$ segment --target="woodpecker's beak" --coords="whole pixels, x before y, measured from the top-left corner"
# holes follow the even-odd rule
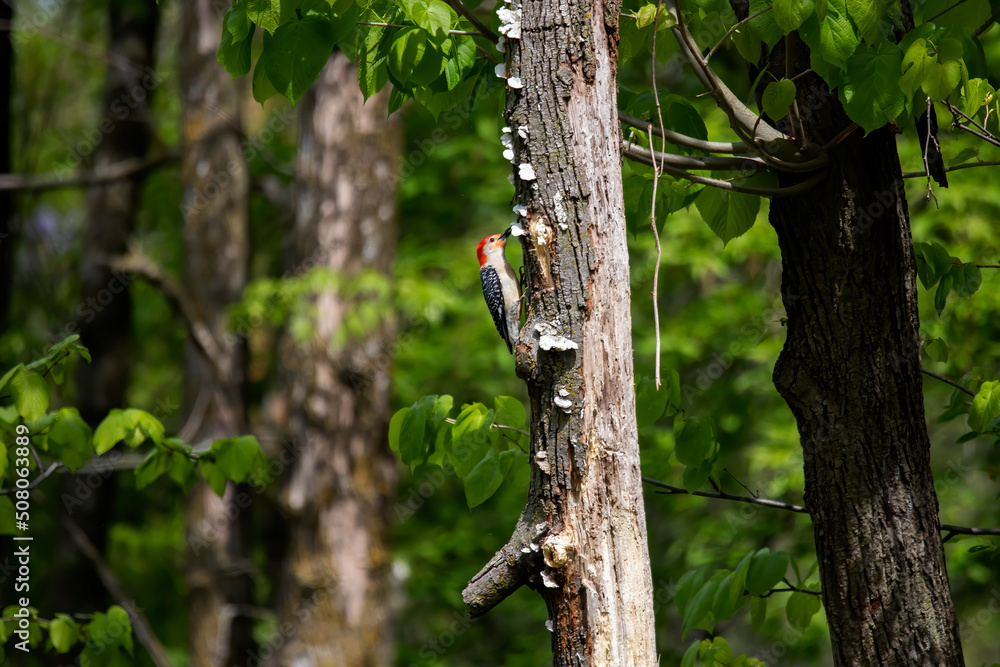
[[[499,240],[504,241],[509,237],[512,231],[512,227],[509,227],[500,235]]]

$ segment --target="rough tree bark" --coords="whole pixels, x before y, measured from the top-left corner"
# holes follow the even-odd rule
[[[87,219],[80,259],[81,300],[98,304],[79,322],[81,341],[91,351],[92,363],[79,365],[76,377],[76,404],[84,420],[94,427],[114,408],[123,408],[131,371],[132,304],[127,277],[112,272],[107,263],[124,252],[133,229],[143,174],[89,187]],[[152,91],[150,85],[156,78],[149,75],[154,59],[159,10],[154,0],[114,0],[108,7],[108,61],[98,130],[102,136],[93,156],[95,169],[146,156],[153,135],[150,113]],[[69,534],[61,530],[50,583],[57,608],[87,611],[106,608],[111,601],[89,561],[79,550]],[[57,511],[74,521],[100,551],[104,552],[115,499],[115,483],[103,483],[85,498],[79,498],[75,478],[63,480],[61,496],[77,498],[70,507],[60,501]]]
[[[527,274],[527,320],[516,349],[517,373],[528,385],[531,409],[531,480],[528,502],[510,541],[470,583],[463,595],[474,616],[485,612],[526,582],[544,596],[552,623],[555,665],[656,665],[652,589],[640,473],[633,381],[629,273],[616,110],[617,2],[562,3],[555,0],[531,0],[522,4],[522,39],[508,42],[508,72],[523,79],[523,89],[508,89],[507,119],[513,129],[518,200],[530,209],[523,244]],[[517,133],[526,128],[527,140]]]
[[[769,216],[778,236],[783,265],[783,295],[788,317],[787,341],[774,370],[774,383],[797,420],[804,455],[806,504],[812,517],[823,593],[836,665],[963,665],[958,627],[949,589],[930,462],[921,384],[915,264],[903,183],[892,131],[885,127],[864,137],[861,129],[854,132],[832,152],[829,174],[815,189],[801,196],[773,200]],[[821,144],[851,124],[838,101],[815,75],[805,75],[798,90],[808,138]],[[799,43],[793,48],[795,73],[810,67],[805,47]],[[781,47],[772,56],[773,71],[785,71]]]
[[[183,412],[187,420],[182,436],[198,448],[206,446],[213,440],[247,432],[243,397],[244,349],[243,341],[227,334],[228,307],[240,298],[247,279],[248,251],[248,169],[241,144],[240,91],[216,60],[218,37],[222,30],[221,9],[211,0],[183,0],[179,57],[183,139],[182,174],[185,185],[183,209],[186,258],[184,285],[194,318],[205,324],[217,349],[210,357],[190,339],[187,344]],[[251,602],[251,588],[241,541],[241,524],[247,519],[248,507],[235,505],[236,490],[231,482],[222,500],[202,482],[191,489],[188,499],[188,549],[189,621],[192,664],[207,667],[247,664],[253,646],[251,621],[241,608]]]
[[[301,133],[298,154],[293,276],[315,267],[333,272],[341,288],[325,290],[310,297],[315,307],[315,329],[305,342],[288,337],[282,345],[282,361],[286,371],[290,410],[290,429],[297,456],[280,500],[289,519],[291,539],[280,580],[279,628],[289,622],[295,629],[275,656],[274,665],[308,664],[314,667],[364,667],[390,664],[393,653],[389,597],[388,505],[395,485],[395,460],[388,447],[390,352],[394,334],[387,303],[378,324],[360,338],[343,337],[344,322],[363,300],[380,298],[367,290],[357,291],[351,281],[366,273],[388,280],[396,243],[396,191],[400,133],[398,116],[385,119],[388,90],[366,104],[357,86],[355,67],[339,52],[331,58],[317,82],[299,104]]]

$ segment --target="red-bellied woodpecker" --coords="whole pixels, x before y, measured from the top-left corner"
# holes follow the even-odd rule
[[[506,241],[511,232],[510,227],[501,234],[495,234],[482,239],[476,249],[480,265],[480,275],[484,297],[496,327],[511,353],[519,331],[519,302],[521,294],[517,277],[505,256]]]

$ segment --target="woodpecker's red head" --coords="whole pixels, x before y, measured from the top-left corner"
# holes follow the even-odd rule
[[[498,249],[502,254],[505,247],[506,241],[512,231],[510,227],[501,234],[493,234],[482,239],[478,245],[477,250],[477,256],[481,267],[488,261],[488,254]]]

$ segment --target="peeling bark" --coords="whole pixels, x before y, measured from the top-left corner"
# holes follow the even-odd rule
[[[788,316],[787,341],[774,370],[774,383],[796,417],[804,455],[806,504],[812,517],[823,593],[836,665],[963,665],[958,627],[949,589],[931,469],[920,372],[915,264],[905,194],[893,134],[885,127],[865,137],[857,130],[832,152],[828,176],[810,193],[772,201],[769,218],[778,235],[783,265],[783,296]],[[814,75],[806,75],[798,91],[808,138],[822,144],[851,123],[837,100]],[[798,44],[794,72],[808,68],[808,53]],[[771,65],[784,72],[780,47]]]
[[[530,164],[537,178],[517,181],[518,200],[530,209],[524,240],[528,318],[516,348],[517,373],[528,385],[531,410],[531,480],[528,502],[510,542],[471,582],[463,595],[474,616],[485,612],[526,582],[545,598],[552,624],[555,665],[656,665],[653,601],[639,463],[632,362],[629,269],[624,216],[616,100],[617,20],[620,5],[615,2],[568,4],[547,0],[524,2],[521,41],[508,41],[508,74],[522,78],[523,89],[508,89],[507,117],[513,133],[517,165]],[[517,128],[527,128],[527,139],[519,138]]]
[[[387,444],[391,354],[394,337],[390,305],[370,290],[358,291],[351,282],[364,274],[388,281],[396,242],[396,188],[400,138],[399,117],[384,118],[388,91],[365,104],[357,85],[355,67],[339,52],[331,58],[318,81],[300,103],[301,130],[297,164],[296,211],[292,276],[317,268],[335,273],[335,286],[312,295],[310,324],[315,327],[304,342],[289,335],[282,344],[282,361],[286,372],[290,410],[290,429],[296,455],[287,485],[279,495],[283,510],[289,518],[290,541],[279,584],[279,628],[286,622],[293,628],[271,664],[322,667],[361,667],[390,665],[393,651],[389,598],[390,551],[388,546],[389,502],[395,486],[395,461]],[[374,327],[359,336],[344,325],[364,303],[374,300],[381,315]]]
[[[183,412],[187,422],[182,436],[198,448],[206,447],[214,440],[247,432],[243,394],[244,341],[227,333],[228,307],[240,298],[247,279],[248,250],[247,207],[249,175],[241,144],[239,117],[241,95],[230,76],[218,65],[215,54],[222,23],[218,5],[209,0],[184,0],[182,7],[180,80],[183,109],[182,126],[183,139],[182,174],[185,185],[183,210],[186,253],[184,287],[189,296],[193,317],[206,325],[220,353],[211,361],[190,338],[186,347]],[[246,521],[248,508],[235,505],[236,488],[231,484],[221,500],[202,482],[193,487],[188,498],[188,552],[189,620],[192,664],[208,667],[246,664],[253,646],[251,622],[242,608],[252,600],[241,536],[241,523]]]

